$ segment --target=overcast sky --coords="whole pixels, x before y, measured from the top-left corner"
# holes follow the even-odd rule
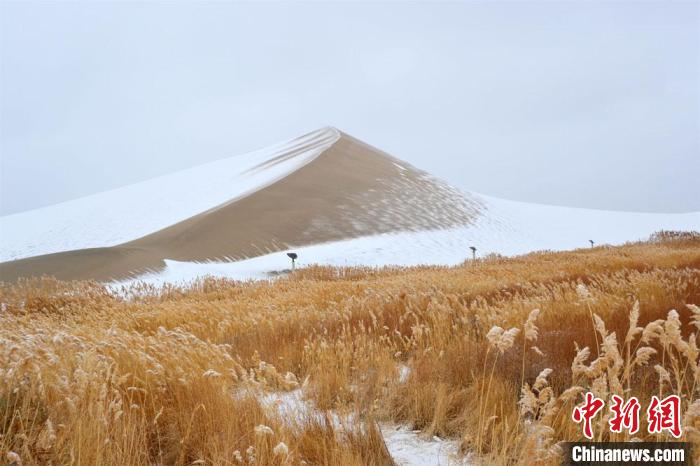
[[[269,145],[330,124],[463,188],[509,199],[606,209],[674,212],[700,210],[700,3],[572,3],[366,4],[82,3],[0,3],[1,54],[0,87],[1,213],[5,214],[51,204]]]

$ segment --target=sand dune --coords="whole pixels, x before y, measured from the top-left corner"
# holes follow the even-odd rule
[[[452,265],[471,257],[470,245],[477,248],[479,256],[493,252],[510,256],[543,249],[560,250],[587,247],[591,238],[598,244],[616,244],[642,239],[657,230],[700,230],[700,212],[681,214],[629,213],[539,205],[503,200],[455,189],[410,165],[333,128],[323,128],[292,140],[252,153],[221,160],[133,185],[37,210],[0,218],[0,271],[0,281],[46,274],[65,279],[127,280],[135,277],[155,283],[192,279],[207,274],[241,279],[263,278],[289,266],[284,252],[292,248],[300,254],[300,264],[363,265],[414,265],[423,263]]]
[[[331,128],[323,128],[292,140],[256,151],[219,160],[116,189],[26,212],[0,217],[0,262],[51,253],[80,249],[113,246],[129,242],[167,227],[217,206],[249,195],[273,183],[312,161],[340,137],[339,133]]]
[[[8,281],[22,277],[46,274],[63,279],[90,279],[105,280],[120,279],[147,271],[157,271],[165,266],[165,259],[180,261],[237,260],[259,256],[289,248],[392,232],[448,228],[470,225],[483,213],[484,206],[477,196],[462,193],[404,162],[332,128],[325,128],[264,153],[262,159],[233,170],[243,183],[250,183],[246,177],[257,176],[262,180],[244,190],[233,189],[238,195],[207,208],[189,217],[120,244],[58,252],[4,262],[0,266],[0,279]],[[207,180],[198,179],[207,174],[194,171],[180,175],[180,190],[187,192],[189,181],[206,185]],[[130,200],[148,209],[151,196],[159,195],[155,185],[151,192],[147,182],[141,185],[142,198]],[[301,157],[302,161],[279,172],[279,167]],[[83,219],[89,212],[72,212]],[[105,203],[102,208],[109,214],[110,204]],[[159,206],[152,205],[154,216]]]

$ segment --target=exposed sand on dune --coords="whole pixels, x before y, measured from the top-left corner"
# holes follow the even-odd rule
[[[101,248],[91,248],[55,253],[0,263],[0,281],[13,281],[21,277],[29,277],[46,275],[65,280],[110,280],[114,278],[127,277],[131,275],[130,271],[147,270],[159,271],[165,264],[162,258],[152,251],[124,246],[116,246]]]
[[[164,266],[164,259],[183,261],[234,260],[253,257],[288,248],[388,232],[444,228],[471,224],[479,215],[484,206],[476,198],[472,198],[417,169],[345,134],[339,133],[339,138],[312,161],[279,180],[245,197],[234,199],[153,233],[117,246],[69,251],[0,263],[0,279],[8,281],[24,276],[53,275],[61,279],[119,279],[148,270],[158,270]],[[296,147],[288,153],[283,153],[249,170],[265,170],[294,156],[305,147]]]

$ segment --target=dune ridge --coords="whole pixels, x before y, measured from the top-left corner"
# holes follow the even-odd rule
[[[0,217],[0,262],[66,251],[119,245],[145,236],[215,207],[249,195],[267,186],[312,161],[341,136],[335,129],[326,127],[285,142],[248,153],[225,158],[115,189],[41,208]]]
[[[0,280],[9,281],[28,276],[52,275],[60,279],[114,280],[163,269],[166,259],[181,261],[231,261],[254,257],[289,248],[397,231],[418,231],[469,225],[486,209],[479,198],[465,194],[398,159],[333,128],[325,128],[296,139],[296,143],[243,171],[246,175],[263,172],[318,147],[318,138],[322,139],[322,149],[293,170],[246,195],[233,198],[204,210],[190,217],[132,240],[113,246],[81,249],[41,255],[0,263]]]

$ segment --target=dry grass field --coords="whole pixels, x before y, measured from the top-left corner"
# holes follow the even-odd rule
[[[205,279],[186,288],[133,286],[116,292],[96,283],[36,280],[0,285],[0,458],[11,464],[142,465],[332,464],[336,466],[393,464],[376,424],[381,421],[407,425],[429,436],[458,439],[463,453],[472,461],[493,464],[557,464],[561,454],[560,441],[582,439],[581,426],[571,422],[571,412],[587,390],[608,401],[612,395],[637,396],[645,407],[652,395],[680,394],[682,398],[683,439],[700,443],[700,379],[698,340],[700,305],[700,239],[695,235],[660,234],[648,242],[559,253],[541,252],[515,258],[490,257],[451,268],[362,269],[306,268],[272,282],[235,282]],[[283,412],[264,400],[271,394],[296,391],[320,411]],[[605,415],[596,417],[595,432],[598,440],[630,440],[625,434],[610,435]],[[639,439],[649,439],[643,415]]]

